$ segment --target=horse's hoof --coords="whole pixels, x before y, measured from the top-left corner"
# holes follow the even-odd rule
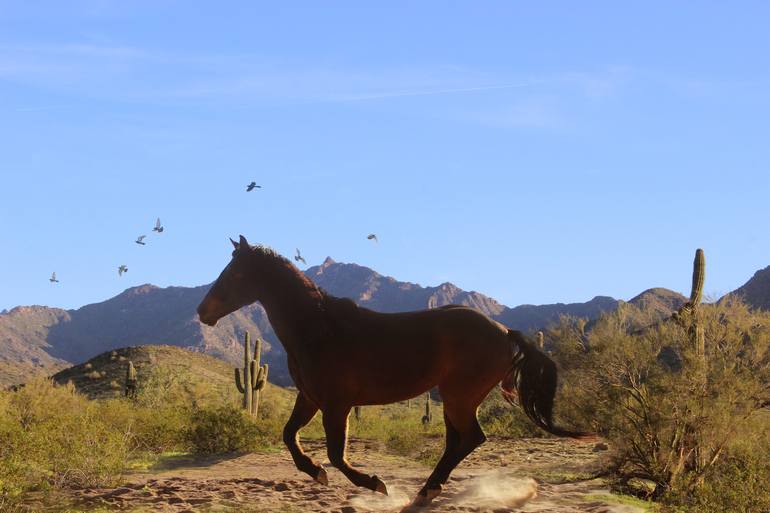
[[[388,495],[387,487],[386,487],[385,483],[376,476],[372,476],[372,478],[375,484],[374,491],[386,495]]]
[[[442,489],[442,485],[436,485],[436,487],[424,489],[419,492],[417,496],[413,501],[412,505],[416,507],[424,507],[429,505],[433,500],[436,497],[441,493]]]
[[[323,485],[328,486],[328,478],[327,473],[324,468],[320,468],[317,473],[314,479],[319,483]]]

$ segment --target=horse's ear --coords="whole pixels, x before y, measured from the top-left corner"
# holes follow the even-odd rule
[[[238,242],[235,241],[231,238],[229,239],[235,249],[238,249],[239,245],[238,246]]]
[[[248,249],[250,246],[248,242],[244,236],[242,235],[240,235],[239,244],[242,249]]]

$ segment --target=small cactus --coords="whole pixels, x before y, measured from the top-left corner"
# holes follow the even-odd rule
[[[356,420],[356,421],[360,421],[361,415],[361,406],[355,406],[354,409],[354,416]]]
[[[125,397],[130,398],[135,398],[137,393],[137,374],[133,363],[130,359],[127,364],[125,387]]]
[[[429,390],[426,394],[425,410],[425,414],[422,419],[422,424],[425,425],[429,424],[432,420],[431,402],[430,393]]]
[[[538,331],[536,335],[537,335],[537,346],[540,351],[544,351],[544,334],[542,331]]]

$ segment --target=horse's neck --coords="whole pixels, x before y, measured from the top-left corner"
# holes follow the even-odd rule
[[[313,335],[320,333],[322,329],[323,317],[321,306],[321,294],[317,289],[311,288],[299,277],[291,276],[286,270],[274,275],[274,279],[267,284],[263,283],[264,292],[259,299],[265,310],[272,326],[276,334],[288,352],[293,353],[302,350],[302,345],[309,342]]]

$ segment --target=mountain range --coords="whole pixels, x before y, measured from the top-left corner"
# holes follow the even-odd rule
[[[0,314],[0,386],[21,383],[38,374],[52,374],[74,364],[79,364],[100,353],[122,347],[155,344],[168,344],[211,355],[236,365],[242,360],[242,335],[247,331],[263,338],[263,360],[271,365],[271,381],[283,385],[290,384],[284,351],[271,327],[261,304],[250,305],[224,318],[214,327],[205,326],[197,320],[196,308],[211,286],[162,288],[148,284],[130,288],[108,300],[71,310],[39,306],[21,306]],[[367,267],[349,263],[338,263],[328,257],[321,265],[310,267],[304,272],[310,279],[333,295],[350,298],[360,305],[377,311],[392,312],[431,308],[453,303],[471,306],[515,330],[531,331],[543,328],[564,314],[592,319],[617,308],[622,301],[604,296],[597,296],[584,303],[506,306],[479,292],[465,291],[450,283],[426,287],[384,276]],[[638,308],[652,311],[656,316],[665,317],[681,306],[687,299],[680,294],[663,288],[652,288],[627,301]],[[742,294],[750,305],[770,309],[770,267],[760,271],[736,292]]]

